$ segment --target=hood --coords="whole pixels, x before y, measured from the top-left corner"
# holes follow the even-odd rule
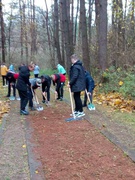
[[[59,63],[57,66],[57,68],[61,66]]]
[[[83,61],[79,60],[75,63],[73,64],[81,65],[82,67],[82,62]]]

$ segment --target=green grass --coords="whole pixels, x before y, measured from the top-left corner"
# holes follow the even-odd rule
[[[42,75],[49,75],[49,76],[53,74],[58,73],[57,70],[47,69],[41,69],[40,72],[39,77]],[[31,77],[34,77],[34,73],[32,71],[31,73]]]

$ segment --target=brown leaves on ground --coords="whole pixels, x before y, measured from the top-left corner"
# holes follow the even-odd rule
[[[118,109],[122,112],[135,112],[135,101],[129,99],[125,99],[121,94],[114,92],[116,93],[109,92],[111,93],[105,94],[106,93],[98,94],[95,93],[94,98],[94,102],[101,105],[105,105],[113,107],[114,110]]]
[[[1,125],[3,115],[6,113],[8,113],[8,112],[10,108],[9,101],[0,101],[0,123]]]
[[[1,83],[0,86],[0,100],[1,98],[0,103],[0,125],[2,123],[2,119],[3,115],[9,111],[10,109],[10,101],[5,98],[7,97],[5,97],[7,93],[7,87],[3,88]]]

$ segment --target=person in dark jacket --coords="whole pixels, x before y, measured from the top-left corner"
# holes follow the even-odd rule
[[[66,80],[66,76],[62,74],[55,74],[51,75],[51,76],[53,83],[54,87],[56,84],[55,93],[57,96],[57,100],[58,100],[62,101],[63,99],[63,95],[64,91],[63,86]]]
[[[35,90],[40,87],[41,87],[41,79],[37,78],[33,78],[29,79],[29,80],[31,84],[31,87],[28,87],[27,91],[29,102],[29,106],[30,110],[36,110],[33,105],[33,94],[35,97],[36,98],[35,94],[36,96]]]
[[[16,81],[18,78],[19,74],[18,73],[14,73],[8,72],[6,76],[6,78],[8,82],[8,93],[6,97],[10,97],[11,93],[11,86],[13,89],[13,95],[15,100],[16,96]]]
[[[89,72],[87,71],[85,71],[85,75],[86,85],[87,94],[86,93],[85,91],[85,94],[83,107],[86,107],[87,105],[87,95],[88,94],[91,104],[91,106],[90,110],[94,110],[95,108],[95,107],[92,103],[93,93],[94,87],[95,89],[95,84],[93,79]]]
[[[72,90],[70,91],[73,92],[74,99],[75,103],[75,109],[74,113],[76,117],[81,117],[85,115],[85,113],[83,111],[82,101],[80,95],[81,95],[81,91],[84,91],[86,86],[85,81],[85,75],[84,66],[83,68],[82,63],[78,58],[76,54],[74,54],[71,56],[71,60],[72,64],[70,68],[69,77],[69,83],[68,87]]]
[[[41,78],[42,87],[42,91],[43,101],[41,101],[47,105],[49,105],[50,101],[50,93],[51,81],[51,77],[47,75],[43,75],[39,78]]]
[[[18,90],[18,91],[20,98],[20,114],[23,115],[27,115],[29,114],[28,111],[25,110],[26,106],[28,102],[28,96],[27,91],[29,86],[30,88],[31,84],[29,81],[30,74],[31,73],[29,72],[34,70],[34,63],[32,62],[27,66],[21,66],[19,71],[19,75],[16,87]]]

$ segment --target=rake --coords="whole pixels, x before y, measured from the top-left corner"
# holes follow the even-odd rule
[[[32,94],[36,104],[35,103],[36,107],[37,112],[38,111],[42,111],[43,110],[43,106],[40,106],[39,103],[36,93],[35,95],[32,88],[31,87]]]
[[[46,92],[43,92],[42,95],[44,96],[45,100],[46,107],[47,106],[49,106],[49,103],[47,99]]]
[[[88,94],[87,89],[85,89],[86,94],[89,102],[87,106],[89,110],[93,110],[91,109],[93,108],[94,111],[95,109],[96,108],[91,106],[93,106],[93,105],[90,100],[90,98]]]
[[[65,120],[68,122],[75,120],[81,120],[83,118],[81,117],[76,117],[74,111],[73,100],[71,90],[69,87],[70,100],[71,104],[72,116],[74,116]]]

